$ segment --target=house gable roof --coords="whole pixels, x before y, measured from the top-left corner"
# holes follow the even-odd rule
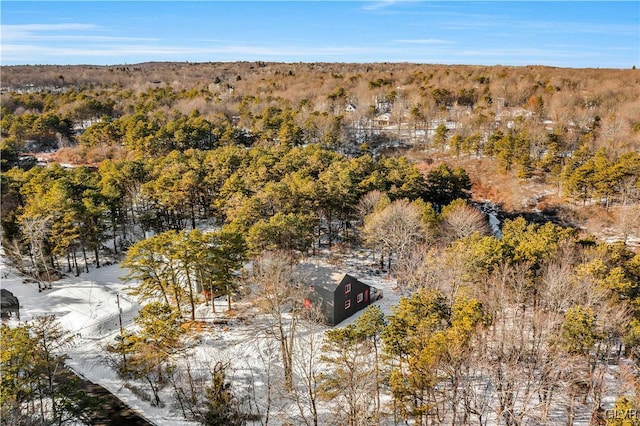
[[[302,282],[317,289],[333,293],[338,286],[339,286],[345,275],[345,273],[337,270],[328,266],[320,265],[309,263],[300,263],[297,267],[297,271]]]
[[[0,289],[0,305],[2,309],[8,308],[19,307],[19,302],[17,298],[13,295],[13,293],[5,289]]]
[[[355,277],[342,271],[336,269],[330,266],[310,263],[299,263],[296,269],[301,282],[309,286],[323,297],[327,297],[334,293],[339,286],[344,282],[361,281]]]

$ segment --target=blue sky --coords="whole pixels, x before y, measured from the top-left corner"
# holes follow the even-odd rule
[[[195,2],[143,1],[130,2],[102,1],[40,2],[3,0],[0,5],[1,23],[1,65],[30,64],[130,64],[148,61],[240,61],[317,62],[401,62],[446,64],[523,65],[535,64],[564,67],[629,68],[640,65],[640,1],[586,1],[542,2],[470,1],[303,1],[199,1]]]

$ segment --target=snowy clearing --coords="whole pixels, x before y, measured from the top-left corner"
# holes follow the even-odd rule
[[[93,382],[103,386],[144,417],[158,425],[190,425],[195,423],[185,421],[179,413],[172,413],[168,410],[151,407],[149,403],[141,400],[129,390],[108,363],[108,358],[103,346],[112,341],[119,331],[118,309],[116,295],[120,295],[123,326],[130,326],[140,307],[136,302],[125,293],[126,285],[118,278],[127,274],[117,265],[106,266],[77,277],[70,277],[54,282],[51,289],[39,293],[37,284],[28,282],[5,264],[3,255],[0,265],[1,286],[14,294],[20,300],[20,322],[27,322],[38,316],[54,313],[61,326],[75,336],[74,345],[69,351],[67,364],[78,373]]]
[[[20,300],[20,322],[27,322],[41,315],[54,314],[61,326],[75,336],[73,347],[69,351],[68,366],[89,380],[103,386],[146,419],[157,425],[178,426],[199,424],[184,419],[179,409],[173,405],[173,397],[169,387],[163,392],[165,407],[154,407],[131,390],[125,381],[119,377],[111,365],[109,354],[104,350],[105,346],[112,343],[119,332],[118,297],[122,314],[122,324],[125,329],[133,326],[133,320],[141,307],[136,300],[126,294],[126,290],[130,283],[125,283],[120,279],[128,273],[116,264],[94,269],[77,277],[67,277],[52,283],[52,289],[39,292],[36,284],[5,264],[4,252],[1,252],[0,267],[1,287],[10,291]],[[204,371],[216,361],[229,362],[231,367],[229,380],[247,383],[252,382],[253,390],[245,386],[244,391],[258,394],[264,385],[265,377],[254,377],[256,368],[265,364],[265,357],[269,355],[267,330],[257,324],[259,317],[249,322],[245,320],[234,320],[230,326],[214,326],[196,337],[196,345],[192,350],[193,357],[189,362],[194,369]],[[399,297],[394,291],[395,281],[384,275],[376,275],[370,266],[372,261],[367,252],[357,250],[354,255],[338,267],[349,271],[367,283],[383,290],[384,297],[375,303],[387,314],[391,314],[391,307],[397,304]],[[202,304],[197,309],[196,319],[211,322],[213,315],[229,317],[225,299],[216,299],[216,314],[211,314],[211,308]],[[287,421],[289,407],[284,404],[279,411],[283,421]],[[353,323],[362,310],[339,324],[343,326]],[[327,327],[318,327],[313,331],[320,339]],[[237,311],[242,311],[242,300],[237,305]],[[181,366],[183,360],[176,359],[176,365]],[[261,397],[257,396],[256,403],[260,403]]]

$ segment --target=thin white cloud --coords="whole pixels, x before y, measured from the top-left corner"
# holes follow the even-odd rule
[[[25,32],[61,31],[75,31],[84,30],[99,29],[99,26],[92,24],[70,23],[64,23],[60,24],[10,24],[2,26],[3,30]]]
[[[33,40],[39,38],[60,36],[60,33],[77,32],[84,32],[99,29],[96,25],[91,24],[69,23],[63,24],[37,24],[7,25],[2,25],[0,29],[3,41],[8,41],[17,42]]]
[[[92,56],[100,56],[109,55],[108,51],[116,45],[121,44],[125,45],[132,42],[152,42],[158,40],[150,38],[129,37],[104,35],[105,29],[95,24],[73,23],[65,23],[61,24],[38,24],[2,25],[1,29],[2,41],[2,61],[19,62],[33,60],[35,56],[50,57],[64,54],[68,52],[73,56],[78,56],[73,52],[90,52]],[[71,46],[76,45],[90,45],[91,49],[81,48],[77,49]],[[66,47],[51,46],[51,43],[60,43],[66,45]]]
[[[143,41],[155,41],[160,40],[155,38],[130,37],[110,36],[76,34],[72,35],[66,34],[44,35],[28,34],[16,36],[12,35],[5,37],[5,34],[2,34],[4,41],[19,42],[36,42],[41,41],[45,42],[60,41],[65,41],[82,43],[91,42],[105,43],[106,42],[120,42]]]
[[[449,14],[455,17],[455,20],[442,20],[439,24],[440,28],[456,31],[468,31],[485,29],[506,28],[504,29],[515,28],[519,31],[526,30],[548,33],[573,34],[593,34],[616,35],[638,35],[640,32],[638,25],[620,24],[611,24],[587,22],[567,21],[554,20],[552,16],[548,21],[534,21],[519,19],[505,15],[495,15],[495,16],[476,14],[472,15],[454,14]]]
[[[364,5],[361,9],[368,10],[377,10],[385,8],[393,5],[398,2],[395,0],[381,0],[383,1],[379,1]]]
[[[195,57],[226,57],[239,59],[248,58],[312,58],[316,57],[333,58],[347,58],[356,61],[377,56],[377,60],[389,58],[396,60],[401,57],[414,58],[413,62],[430,62],[437,58],[443,58],[438,62],[446,62],[445,58],[450,61],[455,58],[471,63],[484,62],[491,60],[508,62],[510,58],[520,58],[527,63],[537,62],[532,58],[549,58],[566,58],[597,57],[595,53],[586,54],[564,49],[509,49],[443,50],[434,45],[430,50],[416,49],[419,44],[415,43],[413,49],[409,43],[406,48],[391,45],[386,47],[332,46],[309,47],[303,46],[274,46],[243,44],[232,44],[212,46],[191,46],[187,47],[164,45],[114,43],[87,47],[61,47],[32,44],[3,44],[2,55],[2,63],[45,63],[47,59],[65,57],[69,59],[104,58],[112,58],[119,62],[126,62],[142,58],[152,58],[156,60]]]
[[[429,45],[434,45],[449,44],[453,43],[451,41],[439,39],[399,39],[394,41],[398,43],[408,44]]]
[[[560,49],[547,49],[527,48],[508,49],[481,49],[469,50],[451,51],[450,53],[455,56],[465,57],[469,58],[476,57],[492,58],[497,57],[510,58],[517,57],[532,58],[537,57],[570,58],[585,58],[602,56],[599,53],[595,52],[576,51]]]
[[[615,24],[587,23],[566,21],[562,22],[553,21],[545,22],[535,22],[523,21],[516,24],[520,27],[540,31],[562,33],[577,33],[613,35],[636,35],[640,34],[640,30],[637,25]]]
[[[392,6],[402,3],[417,3],[423,0],[380,0],[369,3],[365,4],[361,9],[368,11],[376,11],[389,8]]]
[[[33,58],[53,58],[57,57],[80,58],[120,58],[124,60],[141,56],[161,58],[165,57],[184,57],[192,55],[242,55],[256,57],[281,57],[302,56],[306,57],[323,56],[358,55],[375,53],[379,49],[343,46],[335,47],[323,47],[311,48],[298,46],[286,47],[275,47],[255,45],[235,45],[203,47],[158,46],[141,44],[129,45],[108,45],[76,48],[18,44],[8,44],[3,46],[2,52],[3,62],[24,63],[34,63]]]

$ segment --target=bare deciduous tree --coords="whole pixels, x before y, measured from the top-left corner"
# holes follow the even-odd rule
[[[469,236],[476,232],[482,235],[488,235],[490,231],[487,219],[484,214],[474,207],[463,201],[453,203],[449,206],[444,208],[442,213],[443,217],[440,229],[440,234],[445,241],[451,241]]]
[[[640,237],[640,204],[633,204],[620,206],[616,209],[615,215],[617,227],[622,235],[623,241],[625,244],[628,242],[629,238],[635,235]]]
[[[318,405],[319,395],[319,378],[322,370],[320,362],[322,341],[323,337],[321,333],[322,329],[317,322],[307,322],[300,328],[293,360],[293,368],[294,372],[299,379],[298,383],[292,396],[298,409],[300,416],[297,423],[303,423],[308,426],[319,426],[319,409]]]
[[[395,272],[397,283],[397,287],[400,292],[407,295],[414,291],[418,288],[425,287],[432,289],[438,288],[435,285],[437,273],[434,269],[429,267],[429,259],[435,257],[434,249],[425,244],[418,244],[407,252],[403,257],[398,259],[396,263]]]
[[[49,265],[49,261],[45,253],[45,240],[50,229],[52,218],[51,216],[39,216],[35,217],[26,217],[21,221],[23,231],[26,236],[29,243],[29,250],[31,259],[35,270],[36,278],[38,281],[39,292],[42,290],[41,279],[41,272],[44,272],[44,276],[46,280],[45,288],[51,288],[52,277]]]
[[[266,332],[279,342],[281,358],[284,375],[284,385],[287,392],[292,392],[294,383],[293,376],[293,365],[294,345],[297,328],[303,311],[301,290],[296,282],[293,267],[293,260],[288,252],[275,252],[264,254],[255,261],[249,278],[259,286],[259,290],[257,303],[268,317]]]
[[[408,201],[403,199],[394,201],[382,210],[374,212],[365,218],[364,232],[365,238],[368,244],[384,253],[388,255],[388,264],[390,269],[392,253],[396,255],[399,259],[404,256],[418,243],[426,240],[427,235],[421,217],[421,212],[419,208]]]
[[[382,192],[377,190],[374,190],[367,193],[361,197],[358,203],[357,208],[359,215],[363,220],[370,214],[374,212],[377,207],[382,205],[390,203],[388,196]]]

